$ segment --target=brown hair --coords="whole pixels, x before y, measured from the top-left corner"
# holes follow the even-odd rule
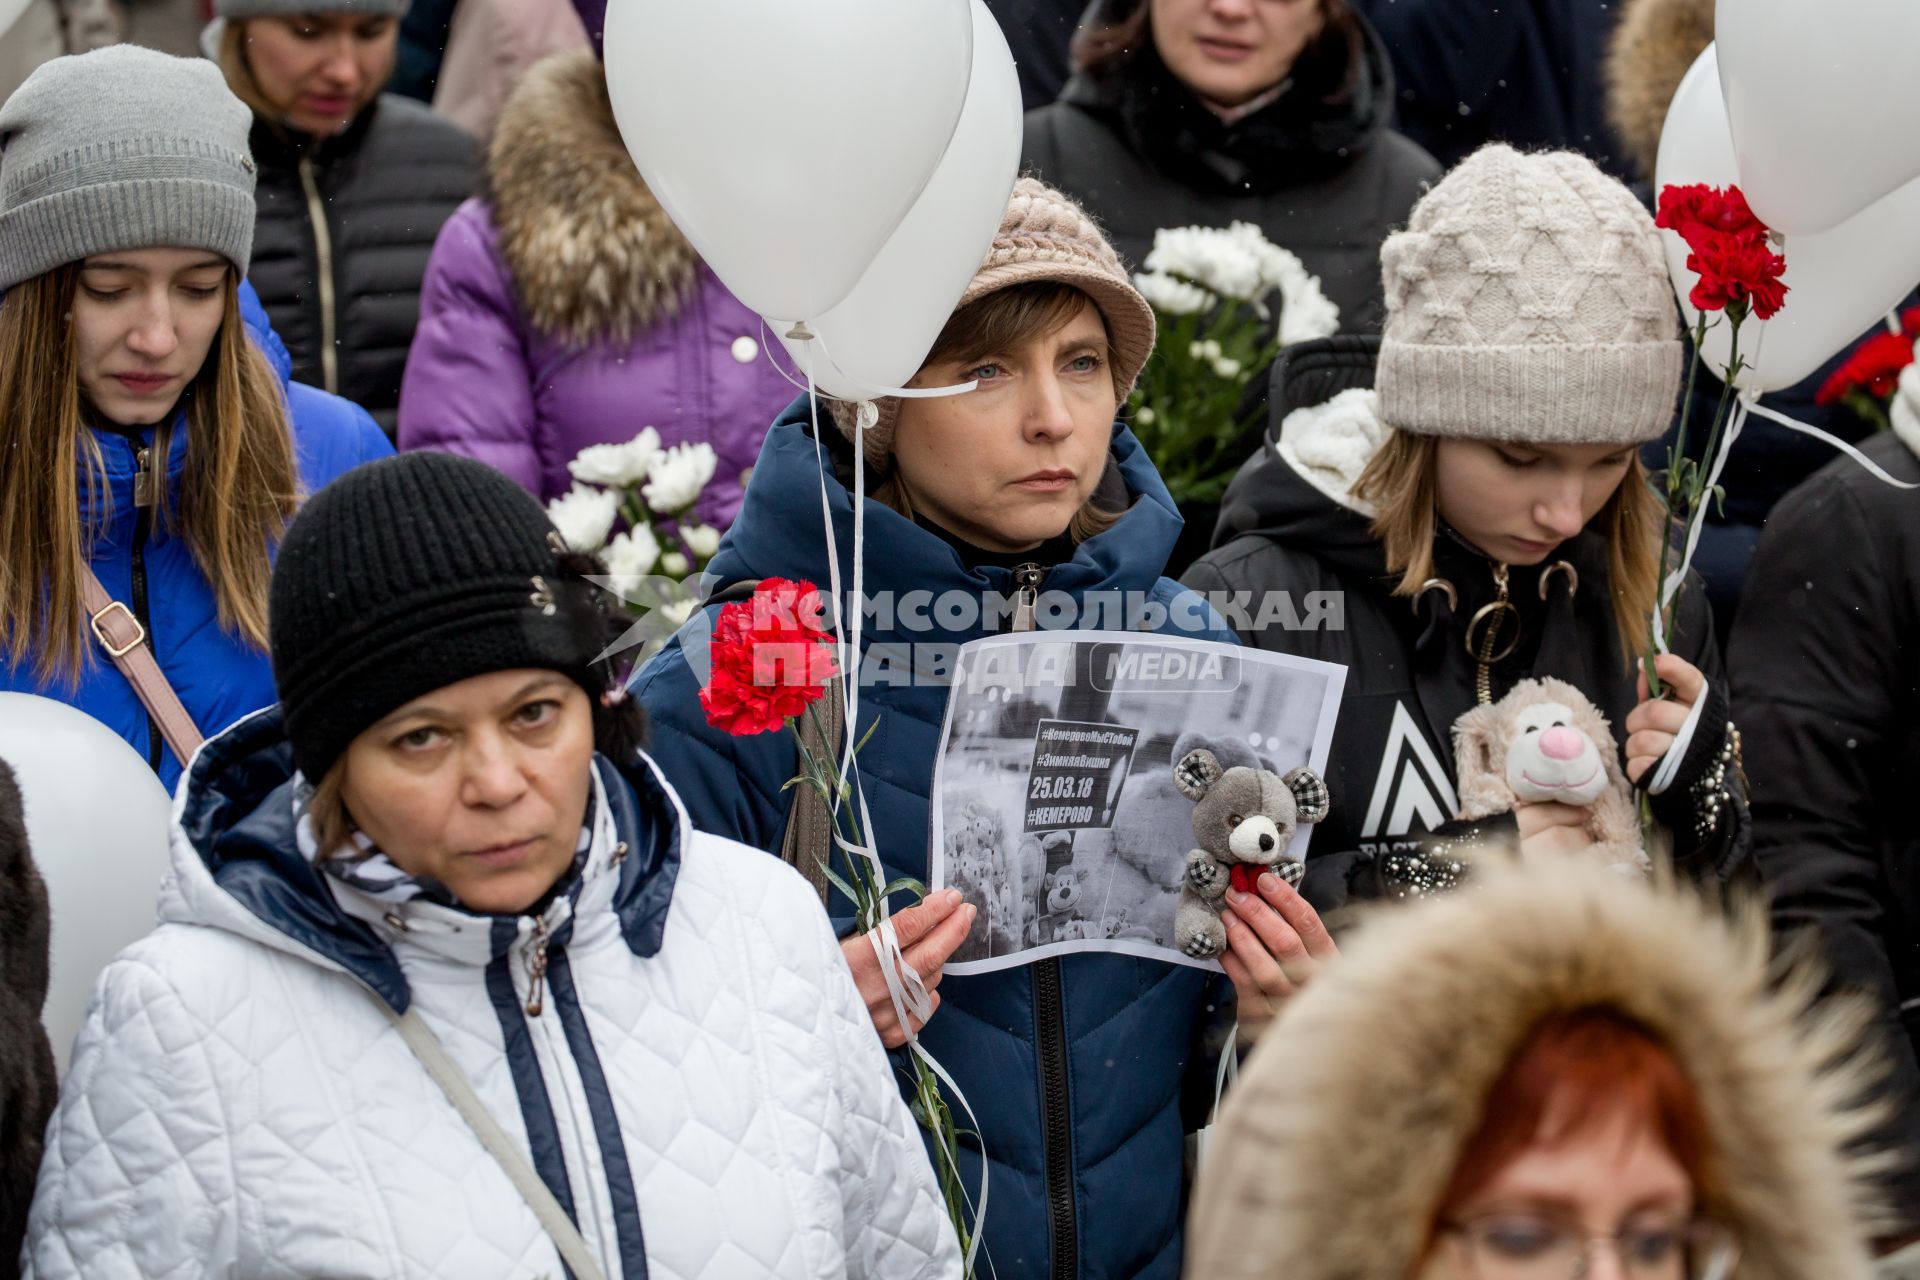
[[[1065,326],[1092,298],[1070,284],[1043,280],[1012,286],[986,294],[954,312],[936,340],[921,368],[969,361],[1012,349]],[[1076,545],[1110,528],[1124,513],[1101,508],[1091,497],[1072,517],[1067,531]],[[909,519],[914,517],[912,500],[895,466],[876,485],[869,496]],[[1116,373],[1115,400],[1124,401],[1127,389],[1119,385]],[[1115,369],[1111,348],[1106,355],[1108,369]]]
[[[353,826],[344,801],[346,762],[344,757],[334,763],[316,784],[307,807],[307,814],[313,825],[318,858],[331,857],[348,842]]]
[[[73,306],[82,264],[75,261],[18,285],[0,302],[0,653],[13,668],[33,652],[35,680],[77,682],[88,653],[80,577],[98,528],[83,528],[84,503],[106,499],[103,458],[82,417]],[[293,443],[279,379],[246,334],[237,294],[238,274],[229,269],[224,286],[225,313],[207,359],[182,396],[187,430],[186,467],[175,511],[168,485],[158,486],[155,524],[179,532],[214,591],[221,627],[265,650],[270,550],[282,535],[300,497]],[[163,476],[176,423],[172,418],[156,428],[150,453]]]
[[[233,19],[225,24],[218,42],[216,62],[231,91],[260,118],[270,121],[279,121],[284,113],[283,109],[270,102],[255,76],[246,52],[248,19]]]
[[[1318,0],[1324,21],[1321,32],[1300,54],[1291,73],[1296,82],[1328,101],[1337,101],[1351,93],[1364,65],[1367,38],[1348,0]],[[1142,50],[1152,45],[1150,0],[1135,0],[1135,9],[1104,22],[1086,21],[1072,36],[1069,55],[1075,68],[1097,79],[1117,76],[1129,70]],[[1123,10],[1125,0],[1115,0],[1113,10]]]
[[[1436,1214],[1433,1234],[1513,1161],[1538,1143],[1553,1147],[1591,1133],[1607,1122],[1623,1119],[1657,1139],[1686,1174],[1700,1200],[1712,1197],[1708,1131],[1700,1092],[1661,1038],[1642,1024],[1611,1008],[1592,1007],[1550,1014],[1533,1028],[1488,1093],[1480,1126],[1462,1152]]]
[[[1393,595],[1414,598],[1432,575],[1437,516],[1436,456],[1440,438],[1392,430],[1354,485],[1354,495],[1376,509],[1371,531],[1383,543],[1388,569],[1400,578]],[[1624,478],[1596,518],[1607,540],[1610,591],[1624,662],[1630,663],[1646,635],[1657,596],[1659,547],[1665,528],[1664,511],[1637,452],[1633,454]]]

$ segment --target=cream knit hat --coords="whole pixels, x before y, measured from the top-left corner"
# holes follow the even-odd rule
[[[1119,257],[1090,215],[1066,195],[1034,179],[1022,177],[1014,187],[1000,227],[983,262],[956,306],[956,311],[989,294],[1018,285],[1046,281],[1068,284],[1084,292],[1101,312],[1112,349],[1115,377],[1124,400],[1153,350],[1156,329],[1152,308],[1135,288]],[[896,396],[874,401],[879,417],[864,433],[867,463],[881,472],[887,469],[901,402]],[[855,438],[857,407],[845,401],[831,404],[833,420],[849,439]]]
[[[1443,178],[1415,207],[1408,229],[1389,238],[1381,250],[1387,313],[1376,379],[1384,421],[1407,433],[1534,443],[1636,443],[1659,437],[1672,421],[1685,355],[1663,250],[1651,217],[1630,192],[1584,157],[1568,151],[1526,155],[1496,143],[1480,149]]]

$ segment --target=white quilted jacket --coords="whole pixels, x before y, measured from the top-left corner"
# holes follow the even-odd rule
[[[537,919],[472,916],[420,901],[392,908],[315,873],[285,847],[292,830],[277,720],[270,711],[244,722],[203,749],[181,788],[161,928],[120,955],[99,979],[50,1131],[23,1262],[34,1277],[564,1277],[566,1272],[535,1216],[373,1001],[403,991],[575,1219],[607,1277],[950,1277],[961,1270],[933,1173],[820,906],[802,879],[764,853],[695,831],[650,763],[625,777],[599,764],[595,836],[578,884]],[[529,965],[545,930],[546,979],[536,995]]]

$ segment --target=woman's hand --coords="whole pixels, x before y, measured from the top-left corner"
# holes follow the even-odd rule
[[[1519,829],[1522,859],[1549,859],[1577,854],[1591,846],[1593,841],[1589,828],[1591,809],[1550,802],[1534,802],[1515,805],[1514,815]]]
[[[970,931],[978,909],[971,904],[963,904],[961,892],[948,888],[890,917],[905,961],[917,972],[930,995],[933,1011],[939,1007],[938,987],[946,959],[963,943]],[[892,1050],[907,1043],[906,1031],[902,1028],[880,959],[866,933],[856,933],[842,940],[841,946],[857,988],[884,1046]],[[911,1027],[916,1034],[925,1022],[915,1019]]]
[[[1228,934],[1228,948],[1221,956],[1223,967],[1237,990],[1239,1023],[1251,1033],[1263,1027],[1327,962],[1338,955],[1338,947],[1313,907],[1291,886],[1272,872],[1263,873],[1257,880],[1257,895],[1229,888],[1221,918]]]
[[[1705,678],[1698,668],[1674,654],[1661,654],[1655,660],[1655,671],[1668,688],[1671,698],[1652,700],[1643,666],[1638,677],[1638,704],[1625,721],[1628,737],[1625,745],[1628,780],[1635,783],[1673,747],[1677,735],[1706,686]]]

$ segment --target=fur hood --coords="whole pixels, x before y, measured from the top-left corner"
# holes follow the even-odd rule
[[[602,67],[590,50],[557,53],[529,70],[505,103],[487,158],[487,187],[502,256],[515,281],[524,316],[535,331],[579,347],[606,340],[625,342],[635,332],[672,315],[694,282],[701,259],[655,198],[634,165],[615,124]]]
[[[1568,863],[1541,870],[1496,873],[1453,895],[1406,907],[1380,908],[1361,925],[1336,966],[1299,997],[1262,1039],[1225,1106],[1199,1179],[1189,1233],[1188,1273],[1218,1280],[1411,1280],[1433,1215],[1492,1085],[1532,1025],[1549,1012],[1602,1005],[1636,1018],[1665,1039],[1700,1092],[1722,1195],[1701,1207],[1731,1226],[1742,1240],[1741,1280],[1867,1280],[1871,1159],[1840,1153],[1873,1119],[1846,1103],[1863,1096],[1872,1076],[1857,1047],[1864,1018],[1853,1005],[1812,1006],[1819,979],[1802,968],[1784,977],[1770,966],[1765,913],[1745,910],[1733,926],[1692,895]]]
[[[1660,138],[1670,103],[1688,69],[1713,39],[1714,0],[1628,0],[1609,43],[1604,69],[1607,117],[1622,143],[1626,156],[1644,182],[1653,180]]]

